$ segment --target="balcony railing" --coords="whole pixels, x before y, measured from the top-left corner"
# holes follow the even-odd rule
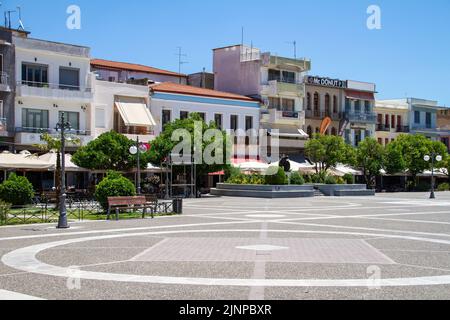
[[[391,131],[391,127],[384,124],[377,124],[377,131],[383,131],[387,132]]]
[[[343,116],[343,114],[339,112],[320,111],[318,110],[306,110],[306,118],[313,119],[319,119],[321,120],[327,117],[329,117],[333,120],[341,120]]]
[[[20,85],[32,87],[42,88],[55,89],[63,90],[78,91],[91,92],[91,88],[83,88],[80,86],[71,85],[63,84],[57,84],[45,82],[22,81],[21,81],[18,81],[17,84]]]
[[[410,127],[408,126],[397,126],[396,129],[397,132],[400,133],[409,133],[410,131]]]
[[[352,113],[346,112],[344,115],[345,119],[352,122],[367,123],[375,123],[377,119],[377,115],[374,113]]]
[[[16,133],[23,133],[42,134],[46,133],[49,134],[56,134],[60,133],[55,129],[45,128],[24,127],[17,127],[15,130]],[[90,136],[92,132],[85,130],[77,130],[73,129],[75,130],[68,130],[67,133],[70,134],[78,136]]]
[[[123,126],[117,129],[116,127],[115,131],[121,134],[138,135],[155,135],[155,134],[154,130],[144,127],[131,127]]]

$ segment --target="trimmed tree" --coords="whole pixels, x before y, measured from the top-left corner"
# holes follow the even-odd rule
[[[384,155],[385,151],[382,145],[379,144],[376,139],[368,137],[360,143],[356,149],[356,161],[355,165],[363,172],[368,188],[373,188],[376,184],[376,177],[379,175],[380,171],[383,167]]]
[[[26,205],[32,203],[34,195],[34,191],[33,186],[26,177],[21,176],[17,176],[15,173],[11,173],[8,179],[0,185],[0,199],[5,202],[15,206],[19,206]]]
[[[135,185],[128,179],[124,177],[120,174],[113,171],[109,171],[107,175],[99,184],[96,188],[95,195],[96,199],[105,210],[109,209],[108,208],[108,197],[131,196],[136,196]]]

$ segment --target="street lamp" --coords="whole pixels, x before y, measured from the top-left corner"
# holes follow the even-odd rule
[[[60,123],[57,124],[55,130],[60,132],[61,151],[61,180],[60,201],[60,205],[59,212],[60,210],[57,229],[66,229],[71,227],[68,224],[67,218],[66,203],[66,190],[65,167],[65,143],[66,141],[65,132],[71,130],[71,124],[65,120],[65,115],[63,111],[61,114]]]
[[[441,162],[443,158],[442,157],[441,155],[437,155],[437,154],[433,152],[431,155],[425,155],[424,158],[425,162],[430,162],[431,159],[432,172],[431,181],[431,192],[430,199],[435,199],[435,195],[434,176],[434,171],[435,161],[437,162]]]
[[[130,154],[135,155],[137,155],[137,184],[136,182],[137,190],[137,194],[141,196],[141,182],[140,153],[144,153],[147,151],[147,147],[139,142],[139,137],[137,137],[135,146],[131,146],[129,150]]]

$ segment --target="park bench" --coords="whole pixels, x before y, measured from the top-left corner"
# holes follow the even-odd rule
[[[119,215],[121,211],[130,210],[136,211],[137,210],[142,210],[142,218],[144,219],[149,208],[151,212],[151,217],[154,218],[154,214],[155,210],[154,204],[147,202],[146,197],[144,196],[136,196],[134,197],[108,197],[108,203],[107,220],[109,220],[112,211],[114,211],[116,216],[116,220],[119,220]]]

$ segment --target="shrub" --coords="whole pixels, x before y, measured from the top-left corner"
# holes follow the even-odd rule
[[[26,205],[32,203],[34,195],[33,185],[29,181],[26,177],[20,177],[13,173],[12,173],[7,180],[3,182],[0,186],[0,200],[15,206],[19,206]]]
[[[342,177],[336,177],[336,182],[338,185],[342,185],[347,184],[345,179]]]
[[[5,224],[6,224],[8,216],[8,214],[11,208],[11,204],[1,201],[0,202],[0,225]]]
[[[295,172],[291,174],[290,179],[290,183],[293,185],[301,185],[305,184],[305,180],[301,174],[297,172]]]
[[[440,191],[450,191],[450,184],[448,183],[443,183],[439,185],[437,190]]]
[[[325,184],[329,185],[333,185],[338,184],[337,181],[336,177],[332,176],[327,176],[325,179]]]
[[[324,172],[320,172],[322,173],[317,173],[312,175],[311,178],[311,182],[317,184],[325,184],[327,176],[328,175]]]
[[[343,177],[344,181],[345,179],[346,184],[354,184],[354,176],[351,174],[345,174]]]
[[[120,174],[116,172],[110,171],[107,175],[99,184],[96,188],[95,196],[97,200],[100,204],[105,210],[108,208],[108,204],[107,197],[130,196],[136,196],[135,186],[131,181],[124,177]]]
[[[280,168],[276,169],[272,167],[268,169],[268,172],[265,177],[265,183],[268,185],[286,185],[287,183],[287,178],[286,173],[285,173],[283,168],[279,167]],[[268,173],[273,173],[271,172],[276,172],[276,174],[270,174]]]
[[[227,181],[227,183],[233,184],[246,185],[244,184],[251,185],[264,185],[265,181],[264,176],[257,174],[247,175],[240,173],[240,174],[230,177]]]

